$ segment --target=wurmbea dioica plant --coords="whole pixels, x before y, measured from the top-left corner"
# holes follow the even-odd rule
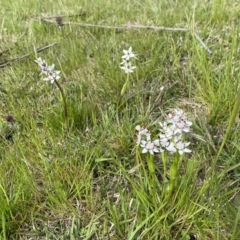
[[[40,56],[35,62],[37,63],[39,67],[41,72],[40,74],[44,74],[46,77],[42,80],[49,81],[52,83],[55,83],[58,88],[60,91],[62,97],[64,110],[64,113],[65,123],[68,130],[68,117],[66,99],[62,88],[60,85],[57,80],[60,79],[60,75],[59,77],[60,71],[54,70],[55,66],[55,64],[53,64],[50,66],[49,67],[45,60],[43,60]]]
[[[137,66],[132,66],[132,62],[131,61],[132,59],[136,59],[136,53],[135,55],[132,51],[132,47],[131,47],[127,50],[123,50],[124,55],[122,57],[122,62],[120,63],[121,67],[120,67],[127,75],[126,81],[125,82],[122,88],[120,96],[119,103],[120,103],[122,97],[126,91],[127,87],[129,83],[129,74],[133,72],[133,71],[136,67]]]
[[[137,145],[142,148],[142,153],[149,153],[148,161],[148,165],[149,171],[152,176],[152,181],[155,181],[155,167],[153,159],[154,153],[162,153],[163,168],[163,172],[164,178],[166,181],[167,169],[167,162],[168,158],[167,153],[168,152],[174,155],[170,169],[169,174],[170,178],[170,182],[168,188],[168,196],[170,197],[172,193],[176,180],[178,176],[178,167],[181,154],[182,155],[185,153],[190,153],[191,151],[188,147],[190,144],[190,142],[184,142],[184,134],[189,133],[192,122],[188,120],[186,114],[180,109],[174,109],[173,112],[168,115],[166,121],[158,123],[160,126],[158,138],[154,140],[151,139],[151,133],[145,128],[139,126],[135,127],[138,132],[137,139]],[[156,183],[153,183],[153,186],[156,186]]]

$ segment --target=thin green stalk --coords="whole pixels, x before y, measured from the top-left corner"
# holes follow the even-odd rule
[[[67,130],[69,130],[68,118],[67,105],[65,96],[64,92],[62,88],[56,79],[55,81],[54,81],[56,85],[60,91],[62,98],[63,102],[64,114],[64,118]]]
[[[169,199],[171,197],[175,186],[176,180],[178,177],[178,167],[179,159],[180,157],[178,152],[176,152],[176,154],[173,160],[173,162],[170,169],[170,181],[168,189],[168,195],[167,199]]]
[[[162,151],[162,156],[163,168],[164,182],[166,180],[167,172],[167,154],[165,150],[163,153]]]
[[[1,218],[2,224],[2,236],[3,240],[4,240],[8,239],[6,237],[6,221],[5,216],[3,211],[2,214]]]
[[[146,170],[145,167],[145,162],[143,162],[143,161],[140,154],[139,155],[139,151],[136,151],[137,166],[141,166],[142,167],[138,169],[140,170],[136,172],[138,172],[139,180],[140,182],[141,180],[141,185],[145,185],[145,181],[146,181],[148,186],[150,185],[150,182],[148,177],[149,175]],[[143,174],[142,176],[142,171],[139,169],[143,169]]]
[[[155,195],[157,193],[156,184],[155,166],[154,161],[154,156],[153,154],[149,154],[149,157],[147,158],[148,166],[151,177],[151,185],[150,183],[151,187],[150,185],[153,194]]]
[[[118,105],[120,105],[122,98],[125,93],[127,89],[127,87],[129,83],[129,78],[130,80],[129,74],[127,74],[127,77],[125,82],[122,88],[118,102]]]
[[[214,161],[214,163],[213,165],[215,166],[220,155],[227,140],[232,127],[234,124],[239,111],[240,101],[240,87],[238,87],[237,98],[236,98],[234,106],[230,117],[227,129],[222,142],[216,157]]]

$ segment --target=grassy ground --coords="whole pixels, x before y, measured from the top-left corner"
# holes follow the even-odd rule
[[[232,112],[237,98],[240,72],[239,37],[239,5],[233,0],[161,0],[124,1],[120,0],[60,0],[54,1],[10,0],[0,2],[0,31],[1,35],[0,60],[2,65],[8,60],[30,53],[29,57],[5,66],[0,69],[0,231],[0,239],[129,239],[167,239],[197,240],[208,239],[240,239],[239,137],[240,133],[238,120],[228,128],[229,120],[236,120]],[[151,175],[146,164],[149,155],[136,148],[136,125],[144,126],[156,132],[157,123],[163,120],[171,108],[182,108],[194,124],[187,140],[191,142],[192,154],[184,154],[179,165],[179,175],[171,197],[166,197],[168,192],[162,179],[163,166],[161,154],[154,154],[155,173],[158,181],[156,191],[151,191]],[[126,24],[139,24],[149,26],[182,27],[191,29],[185,32],[175,31],[156,31],[148,29],[109,29],[68,24],[61,27],[57,24],[37,20],[33,17],[64,15],[77,15],[81,16],[65,17],[63,21],[112,26]],[[61,95],[56,85],[43,81],[34,59],[41,57],[61,71],[59,81],[66,95],[69,118],[68,132],[64,120]],[[123,51],[131,46],[137,55],[135,71],[129,75],[130,83],[119,104],[120,93],[126,80],[126,74],[119,68]],[[193,34],[195,30],[213,54],[208,53]],[[36,49],[56,42],[57,44],[40,52]],[[12,115],[16,122],[7,124],[5,117]],[[171,161],[166,167],[170,178]],[[224,140],[224,147],[219,148]]]

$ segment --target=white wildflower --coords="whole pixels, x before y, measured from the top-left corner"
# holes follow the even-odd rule
[[[48,67],[48,66],[45,60],[44,60],[40,57],[36,60],[35,61],[38,65],[41,71],[41,73],[45,73]]]
[[[54,81],[58,80],[60,78],[59,73],[60,75],[60,71],[50,71],[47,73],[47,77],[42,80],[49,81],[52,83],[54,83]]]
[[[184,142],[182,141],[180,136],[176,136],[174,139],[174,147],[176,148],[180,155],[182,155],[184,153],[188,153],[192,152],[191,150],[187,148],[190,144],[190,142]]]
[[[170,124],[174,125],[178,130],[176,132],[180,133],[185,132],[187,132],[186,133],[190,131],[190,127],[192,124],[192,122],[187,120],[187,116],[186,115],[183,111],[184,110],[178,109],[174,109],[173,112],[168,115],[167,123]]]
[[[123,50],[124,54],[122,57],[124,59],[127,61],[128,61],[132,58],[136,58],[136,56],[132,51],[132,47],[131,47],[127,50]]]
[[[132,66],[131,62],[127,62],[127,60],[122,67],[119,67],[125,71],[125,73],[129,74],[127,73],[132,73],[133,71],[136,67],[137,66]]]
[[[140,146],[143,148],[142,153],[146,153],[149,152],[151,154],[158,153],[162,150],[159,148],[160,144],[159,140],[157,139],[158,140],[150,141],[152,140],[144,141],[146,140],[141,140]]]
[[[161,123],[161,122],[159,123],[161,127],[160,131],[161,133],[159,135],[161,141],[165,140],[167,141],[172,139],[179,131],[175,126],[176,125],[168,125],[168,123],[166,122]]]
[[[149,130],[138,125],[136,128],[136,129],[138,132],[137,139],[136,143],[138,144],[136,145],[140,145],[141,140],[145,140],[149,141],[151,138],[151,134]],[[143,138],[145,139],[142,139]]]
[[[173,143],[173,142],[166,140],[167,139],[161,140],[160,138],[160,144],[163,150],[164,149],[165,149],[169,151],[170,152],[176,152],[177,151]]]
[[[176,128],[177,128],[182,132],[186,132],[186,133],[190,131],[190,127],[192,124],[192,122],[188,121],[181,120],[175,123]]]
[[[50,66],[48,66],[46,62],[40,57],[34,61],[39,65],[41,72],[41,74],[45,74],[47,76],[42,80],[49,81],[52,83],[60,78],[59,73],[60,75],[60,71],[58,71],[54,70],[55,66],[55,64],[53,64]]]

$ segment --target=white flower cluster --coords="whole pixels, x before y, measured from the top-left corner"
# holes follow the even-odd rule
[[[55,64],[53,64],[50,66],[48,66],[46,62],[40,57],[36,60],[35,61],[38,65],[41,71],[41,74],[45,74],[47,77],[42,80],[49,81],[52,83],[54,83],[54,81],[59,79],[60,78],[59,73],[60,75],[60,71],[58,71],[54,70],[55,66]]]
[[[122,62],[120,64],[123,66],[119,68],[123,69],[125,72],[126,73],[132,73],[133,71],[136,67],[137,66],[132,66],[131,59],[132,58],[136,58],[136,56],[132,51],[132,47],[131,47],[127,50],[123,50],[124,54],[122,57]]]
[[[192,151],[186,147],[190,146],[190,142],[186,142],[182,141],[184,133],[189,133],[192,122],[188,121],[185,113],[180,109],[174,109],[172,113],[169,114],[166,121],[162,123],[160,121],[160,133],[157,140],[151,141],[151,133],[145,128],[139,126],[135,127],[138,132],[137,139],[137,145],[143,147],[142,153],[146,153],[148,152],[151,154],[162,152],[166,150],[173,153],[177,152],[181,155],[184,153],[188,153]]]

